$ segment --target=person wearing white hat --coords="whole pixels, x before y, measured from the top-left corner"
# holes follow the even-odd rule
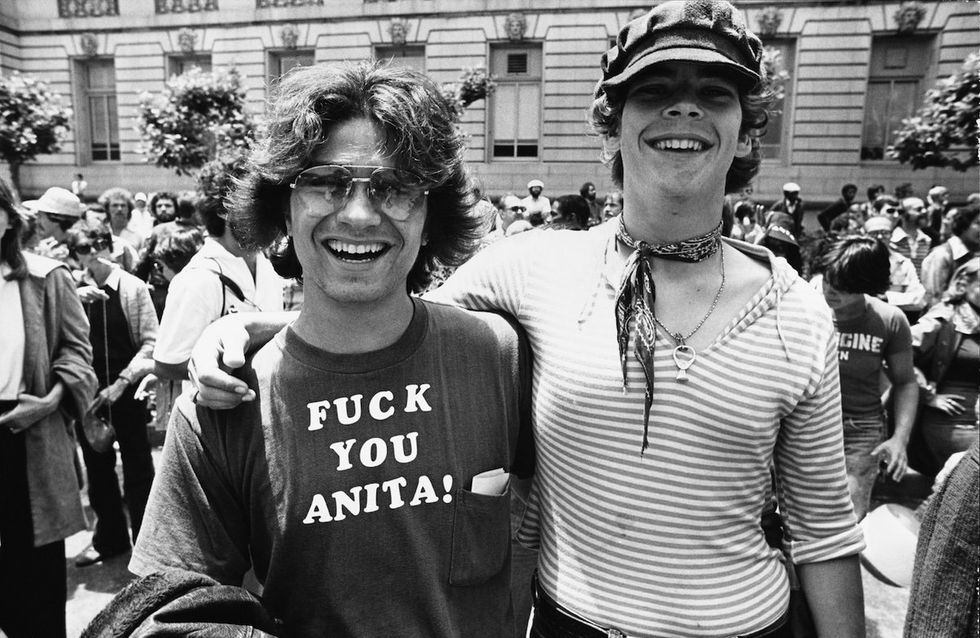
[[[527,183],[529,195],[521,200],[523,205],[526,209],[525,216],[533,225],[541,225],[549,218],[551,211],[551,204],[549,198],[543,195],[544,184],[541,180],[533,179]]]
[[[83,207],[79,198],[72,192],[60,187],[50,187],[39,199],[26,201],[21,205],[36,214],[38,231],[41,239],[34,251],[36,254],[68,263],[69,253],[66,243],[67,230],[82,217]]]
[[[144,241],[149,237],[152,231],[154,220],[147,206],[148,198],[147,194],[143,192],[137,192],[133,197],[133,206],[129,223],[127,227],[133,232],[144,238]]]
[[[772,205],[766,215],[764,222],[764,226],[768,227],[772,223],[771,216],[774,213],[785,213],[790,215],[793,220],[792,234],[797,237],[801,236],[804,206],[803,201],[800,197],[800,186],[793,182],[788,182],[783,185],[783,198]]]

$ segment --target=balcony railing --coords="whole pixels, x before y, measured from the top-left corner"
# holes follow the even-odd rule
[[[213,11],[218,11],[218,0],[156,0],[156,14],[170,14],[191,13]]]
[[[323,6],[323,0],[256,0],[256,7],[260,9],[265,8],[279,8],[292,7],[315,6]]]
[[[59,16],[63,18],[90,17],[115,16],[119,14],[117,0],[58,0],[58,6]]]

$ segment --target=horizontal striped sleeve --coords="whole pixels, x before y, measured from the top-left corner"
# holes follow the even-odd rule
[[[864,548],[863,537],[854,517],[847,489],[844,459],[838,358],[836,336],[832,328],[817,332],[816,328],[831,325],[830,317],[814,323],[813,343],[821,345],[821,349],[815,349],[811,362],[811,379],[806,396],[782,422],[775,453],[775,460],[780,508],[784,516],[787,539],[784,549],[795,563],[801,564],[828,560],[858,553]]]

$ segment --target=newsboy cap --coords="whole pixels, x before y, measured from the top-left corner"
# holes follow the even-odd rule
[[[682,61],[716,65],[734,73],[733,80],[744,86],[753,86],[761,80],[762,42],[747,27],[741,14],[726,0],[671,0],[655,7],[645,14],[629,22],[618,34],[616,45],[604,54],[601,62],[602,76],[596,88],[595,98],[624,85],[641,72],[658,63]]]

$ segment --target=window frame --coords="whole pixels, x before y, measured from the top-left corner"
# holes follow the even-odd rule
[[[543,157],[544,68],[544,50],[541,42],[525,42],[517,43],[503,42],[491,44],[488,57],[488,68],[495,76],[497,88],[488,101],[486,125],[486,162],[498,162],[541,161]],[[521,155],[521,139],[505,140],[511,143],[513,155],[496,155],[497,146],[495,124],[499,96],[502,87],[507,86],[535,86],[538,91],[538,106],[535,126],[536,134],[534,155]],[[519,79],[510,79],[508,74],[497,71],[496,56],[505,56],[508,51],[520,51],[529,53],[529,60],[536,60],[536,67],[529,70],[527,77]],[[513,108],[519,110],[521,99],[513,100]],[[519,118],[515,116],[515,126],[519,126]]]
[[[109,56],[97,56],[95,57],[75,58],[72,63],[75,112],[75,123],[76,160],[79,166],[122,162],[122,147],[120,134],[115,59]],[[105,147],[105,157],[97,157],[93,118],[96,110],[92,108],[92,98],[105,98],[105,126],[108,136],[106,141],[97,144]],[[89,85],[90,70],[96,65],[107,65],[111,67],[112,86],[93,88]]]
[[[887,156],[887,148],[891,145],[896,129],[890,129],[890,114],[894,103],[891,97],[895,95],[894,86],[898,84],[913,84],[912,94],[913,100],[907,113],[900,116],[897,122],[906,117],[912,117],[922,105],[925,94],[930,85],[928,81],[933,75],[937,54],[937,34],[929,32],[912,35],[898,35],[891,33],[880,33],[873,36],[869,53],[868,73],[865,89],[865,98],[862,111],[860,145],[858,152],[858,161],[863,164],[876,164],[893,163]],[[891,85],[884,120],[885,126],[880,157],[866,157],[866,149],[878,148],[867,145],[866,133],[869,125],[869,119],[876,110],[869,108],[872,95],[871,85],[881,85],[886,83]],[[905,57],[907,61],[901,68],[887,66],[887,54],[884,47],[892,43],[905,44],[907,53]],[[911,70],[907,70],[917,62],[917,66]],[[877,63],[882,63],[879,69]]]

